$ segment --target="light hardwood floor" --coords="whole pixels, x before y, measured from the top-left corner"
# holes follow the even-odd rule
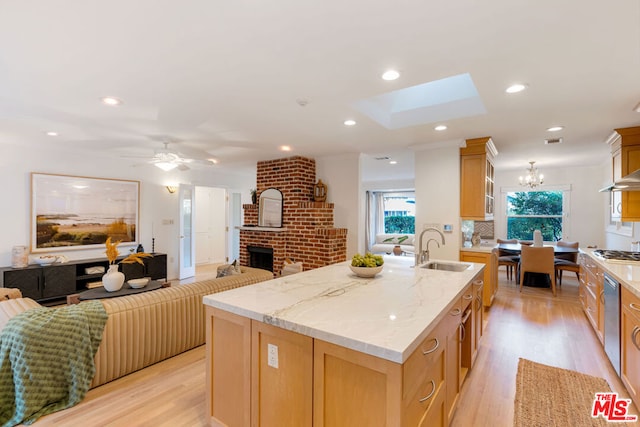
[[[517,364],[520,357],[605,378],[614,390],[628,398],[626,391],[608,361],[596,336],[581,309],[578,299],[578,284],[575,275],[566,274],[555,299],[549,289],[525,287],[521,294],[514,283],[507,281],[503,269],[499,273],[500,285],[496,299],[490,310],[486,311],[484,335],[477,360],[462,389],[456,413],[451,425],[457,427],[480,426],[495,427],[512,426]],[[206,426],[204,345],[178,356],[89,391],[84,401],[72,408],[42,418],[34,424],[39,427],[50,426]]]

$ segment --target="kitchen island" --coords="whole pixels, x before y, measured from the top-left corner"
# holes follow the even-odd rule
[[[467,269],[459,272],[414,268],[409,257],[386,257],[383,271],[373,279],[359,278],[351,272],[346,262],[204,297],[207,313],[207,401],[212,424],[234,426],[265,425],[327,426],[338,425],[396,426],[413,425],[447,425],[455,407],[460,387],[475,358],[481,333],[483,264],[465,263]]]

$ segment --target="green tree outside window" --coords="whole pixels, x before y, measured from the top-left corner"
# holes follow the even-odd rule
[[[542,231],[543,240],[548,241],[559,241],[562,237],[563,203],[563,191],[532,191],[528,192],[512,192],[507,194],[507,239],[532,240],[534,230],[538,229]]]

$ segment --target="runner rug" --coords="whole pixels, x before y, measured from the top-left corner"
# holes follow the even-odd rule
[[[514,412],[514,427],[580,427],[637,425],[623,422],[614,424],[608,423],[602,416],[591,418],[595,393],[601,393],[610,392],[611,390],[606,380],[570,370],[553,367],[537,363],[521,358],[519,362],[516,380],[516,390]],[[630,405],[630,413],[635,413],[634,407]]]

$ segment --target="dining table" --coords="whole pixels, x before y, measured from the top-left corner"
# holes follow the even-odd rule
[[[528,245],[522,245],[519,243],[499,243],[496,247],[499,251],[503,251],[511,255],[520,255],[522,246],[530,246]],[[538,287],[536,283],[540,282],[541,278],[548,276],[540,273],[525,273],[524,285]],[[550,245],[543,245],[543,247],[554,247],[554,255],[567,254],[576,254],[580,251],[578,248]],[[550,279],[544,278],[542,287],[550,287]],[[517,278],[518,282],[519,278]]]
[[[512,253],[515,255],[520,254],[523,245],[516,243],[501,243],[496,246],[501,251],[507,251]],[[580,252],[578,248],[574,248],[561,246],[549,245],[543,245],[543,247],[554,247],[554,255],[563,254],[571,254]]]

